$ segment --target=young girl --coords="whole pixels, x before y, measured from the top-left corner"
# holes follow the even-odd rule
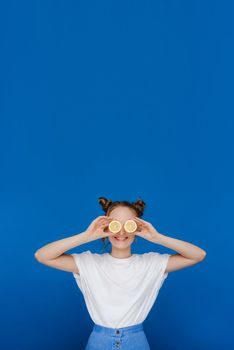
[[[40,262],[51,267],[72,272],[78,286],[83,294],[88,311],[94,323],[93,328],[86,345],[85,350],[149,350],[150,347],[143,328],[143,323],[150,311],[169,272],[175,271],[201,262],[206,255],[205,251],[194,245],[159,233],[152,224],[139,218],[144,212],[145,203],[140,199],[133,203],[126,201],[117,201],[113,202],[103,197],[99,197],[99,201],[105,213],[104,217],[100,216],[93,220],[85,231],[79,234],[53,242],[39,249],[35,254],[36,259]],[[131,254],[131,246],[137,235],[153,243],[159,244],[179,252],[176,254],[172,254],[153,252],[138,254]],[[111,253],[96,254],[88,250],[81,253],[65,254],[66,251],[82,244],[90,242],[101,238],[105,245],[107,240],[111,245]],[[131,234],[125,231],[124,224],[129,219],[134,220],[137,225],[136,231]],[[121,229],[116,235],[109,230],[109,224],[114,219],[121,223]]]

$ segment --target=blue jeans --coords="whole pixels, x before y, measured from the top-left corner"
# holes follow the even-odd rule
[[[135,325],[119,328],[110,328],[95,324],[91,333],[88,339],[87,346],[86,344],[85,350],[151,350],[145,334],[143,326],[143,322]]]

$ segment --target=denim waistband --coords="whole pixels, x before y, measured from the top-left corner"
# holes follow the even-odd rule
[[[119,336],[129,333],[136,332],[144,330],[143,323],[138,323],[140,324],[137,324],[129,326],[117,328],[111,328],[103,326],[96,324],[94,324],[93,329],[93,331],[100,333],[103,333],[108,335],[112,335]]]

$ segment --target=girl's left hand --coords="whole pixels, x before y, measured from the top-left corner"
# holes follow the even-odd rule
[[[152,242],[156,242],[159,237],[160,233],[154,228],[152,224],[146,221],[141,219],[138,217],[134,217],[133,220],[135,220],[137,224],[138,228],[133,234],[134,234]]]

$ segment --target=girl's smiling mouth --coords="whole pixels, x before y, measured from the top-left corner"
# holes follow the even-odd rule
[[[124,241],[128,239],[128,237],[122,237],[114,236],[114,240],[115,239],[118,241]]]

